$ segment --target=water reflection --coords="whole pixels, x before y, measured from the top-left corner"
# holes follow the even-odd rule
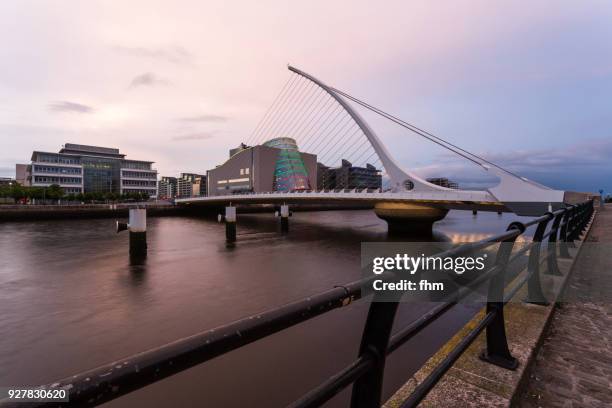
[[[236,247],[225,247],[225,227],[214,219],[177,217],[149,218],[147,258],[129,259],[128,234],[116,234],[114,220],[74,220],[0,224],[0,332],[0,359],[0,382],[0,386],[49,382],[177,339],[359,278],[361,242],[420,241],[422,237],[388,236],[385,224],[370,211],[332,211],[315,213],[293,213],[289,234],[279,234],[277,220],[270,214],[238,215]],[[108,405],[114,406],[199,406],[202,387],[206,388],[206,401],[210,406],[241,407],[247,394],[252,406],[283,406],[349,362],[357,352],[368,303],[358,303],[316,319],[171,378]],[[413,339],[411,344],[395,352],[386,377],[386,396],[413,372],[472,312],[467,306],[456,310]],[[432,238],[442,246],[504,231],[514,216],[490,214],[451,211],[436,227]],[[429,309],[430,305],[413,303],[401,307],[396,318],[397,327],[410,322]],[[348,395],[342,393],[330,406],[345,406]]]

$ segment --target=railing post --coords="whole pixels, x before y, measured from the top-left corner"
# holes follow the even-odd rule
[[[586,231],[588,224],[591,220],[594,209],[594,204],[592,199],[591,201],[585,202],[583,205],[583,218],[581,224],[580,233],[578,234],[578,238],[584,231]]]
[[[576,212],[575,221],[572,226],[572,230],[570,233],[570,241],[579,240],[580,236],[584,229],[585,221],[585,217],[586,211],[585,202],[577,206]]]
[[[509,350],[505,328],[504,313],[504,299],[505,273],[507,268],[508,260],[511,254],[517,236],[501,242],[496,256],[495,267],[499,269],[491,279],[489,285],[489,289],[486,310],[487,315],[493,311],[494,317],[486,328],[486,348],[480,356],[481,359],[488,362],[506,369],[515,370],[518,366],[518,360],[512,356]],[[507,230],[518,230],[522,233],[525,227],[522,223],[511,223]]]
[[[529,303],[541,305],[547,305],[549,304],[542,291],[540,279],[540,256],[543,236],[550,220],[554,218],[554,216],[550,211],[545,214],[547,218],[539,223],[533,237],[528,263],[528,267],[527,272],[529,277],[528,282],[528,295],[525,301]]]
[[[561,226],[560,235],[559,256],[562,258],[571,258],[568,249],[568,228],[575,211],[575,206],[570,204],[570,208],[565,212],[563,221]]]
[[[547,274],[559,276],[562,276],[557,263],[557,237],[560,223],[567,209],[565,209],[555,216],[550,232],[548,240],[547,253],[547,265],[548,267]]]
[[[573,240],[572,238],[575,225],[576,225],[579,209],[577,205],[572,208],[571,213],[568,221],[566,233],[566,248],[573,247],[574,247]],[[568,256],[570,256],[569,253],[568,251]]]
[[[370,306],[361,342],[359,355],[370,354],[376,358],[376,364],[364,375],[353,384],[351,403],[351,408],[379,408],[381,404],[383,380],[387,349],[395,316],[399,305],[400,293],[395,302],[382,302],[376,301],[376,294]]]

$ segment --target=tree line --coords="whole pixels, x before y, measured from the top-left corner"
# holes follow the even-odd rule
[[[67,194],[59,185],[54,184],[47,187],[29,186],[23,186],[18,183],[14,182],[12,184],[0,186],[0,198],[12,198],[15,202],[37,200],[56,200],[85,202],[108,201],[130,201],[135,200],[139,201],[148,199],[149,195],[145,193],[126,193],[122,194],[111,192],[103,192],[71,193]]]

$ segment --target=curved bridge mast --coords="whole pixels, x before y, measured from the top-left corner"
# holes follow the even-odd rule
[[[412,191],[444,191],[451,190],[428,182],[413,174],[402,169],[394,160],[386,148],[378,137],[357,111],[356,111],[339,95],[331,88],[313,76],[290,65],[287,69],[311,81],[322,89],[341,105],[344,109],[361,129],[380,159],[390,179],[392,186],[392,190],[397,192],[406,190],[405,186],[407,181],[412,182],[413,187]]]

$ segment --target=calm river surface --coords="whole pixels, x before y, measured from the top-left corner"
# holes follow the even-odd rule
[[[238,241],[235,248],[226,248],[224,225],[210,219],[178,217],[148,219],[149,254],[144,265],[129,265],[127,233],[115,234],[113,219],[77,220],[0,223],[0,386],[31,385],[46,383],[312,294],[360,278],[360,242],[387,241],[386,224],[368,210],[293,213],[288,236],[277,233],[277,220],[270,214],[238,215]],[[169,378],[112,402],[106,406],[145,406],[276,407],[285,405],[346,365],[357,353],[368,302],[357,303],[320,317]],[[405,381],[472,313],[463,305],[395,352],[388,362],[385,383],[387,397]],[[436,239],[465,242],[503,231],[516,216],[508,214],[480,213],[475,217],[469,212],[454,211],[436,225]],[[425,304],[405,303],[396,320],[396,328],[406,324],[432,306]],[[346,406],[350,390],[337,396],[328,406]]]

